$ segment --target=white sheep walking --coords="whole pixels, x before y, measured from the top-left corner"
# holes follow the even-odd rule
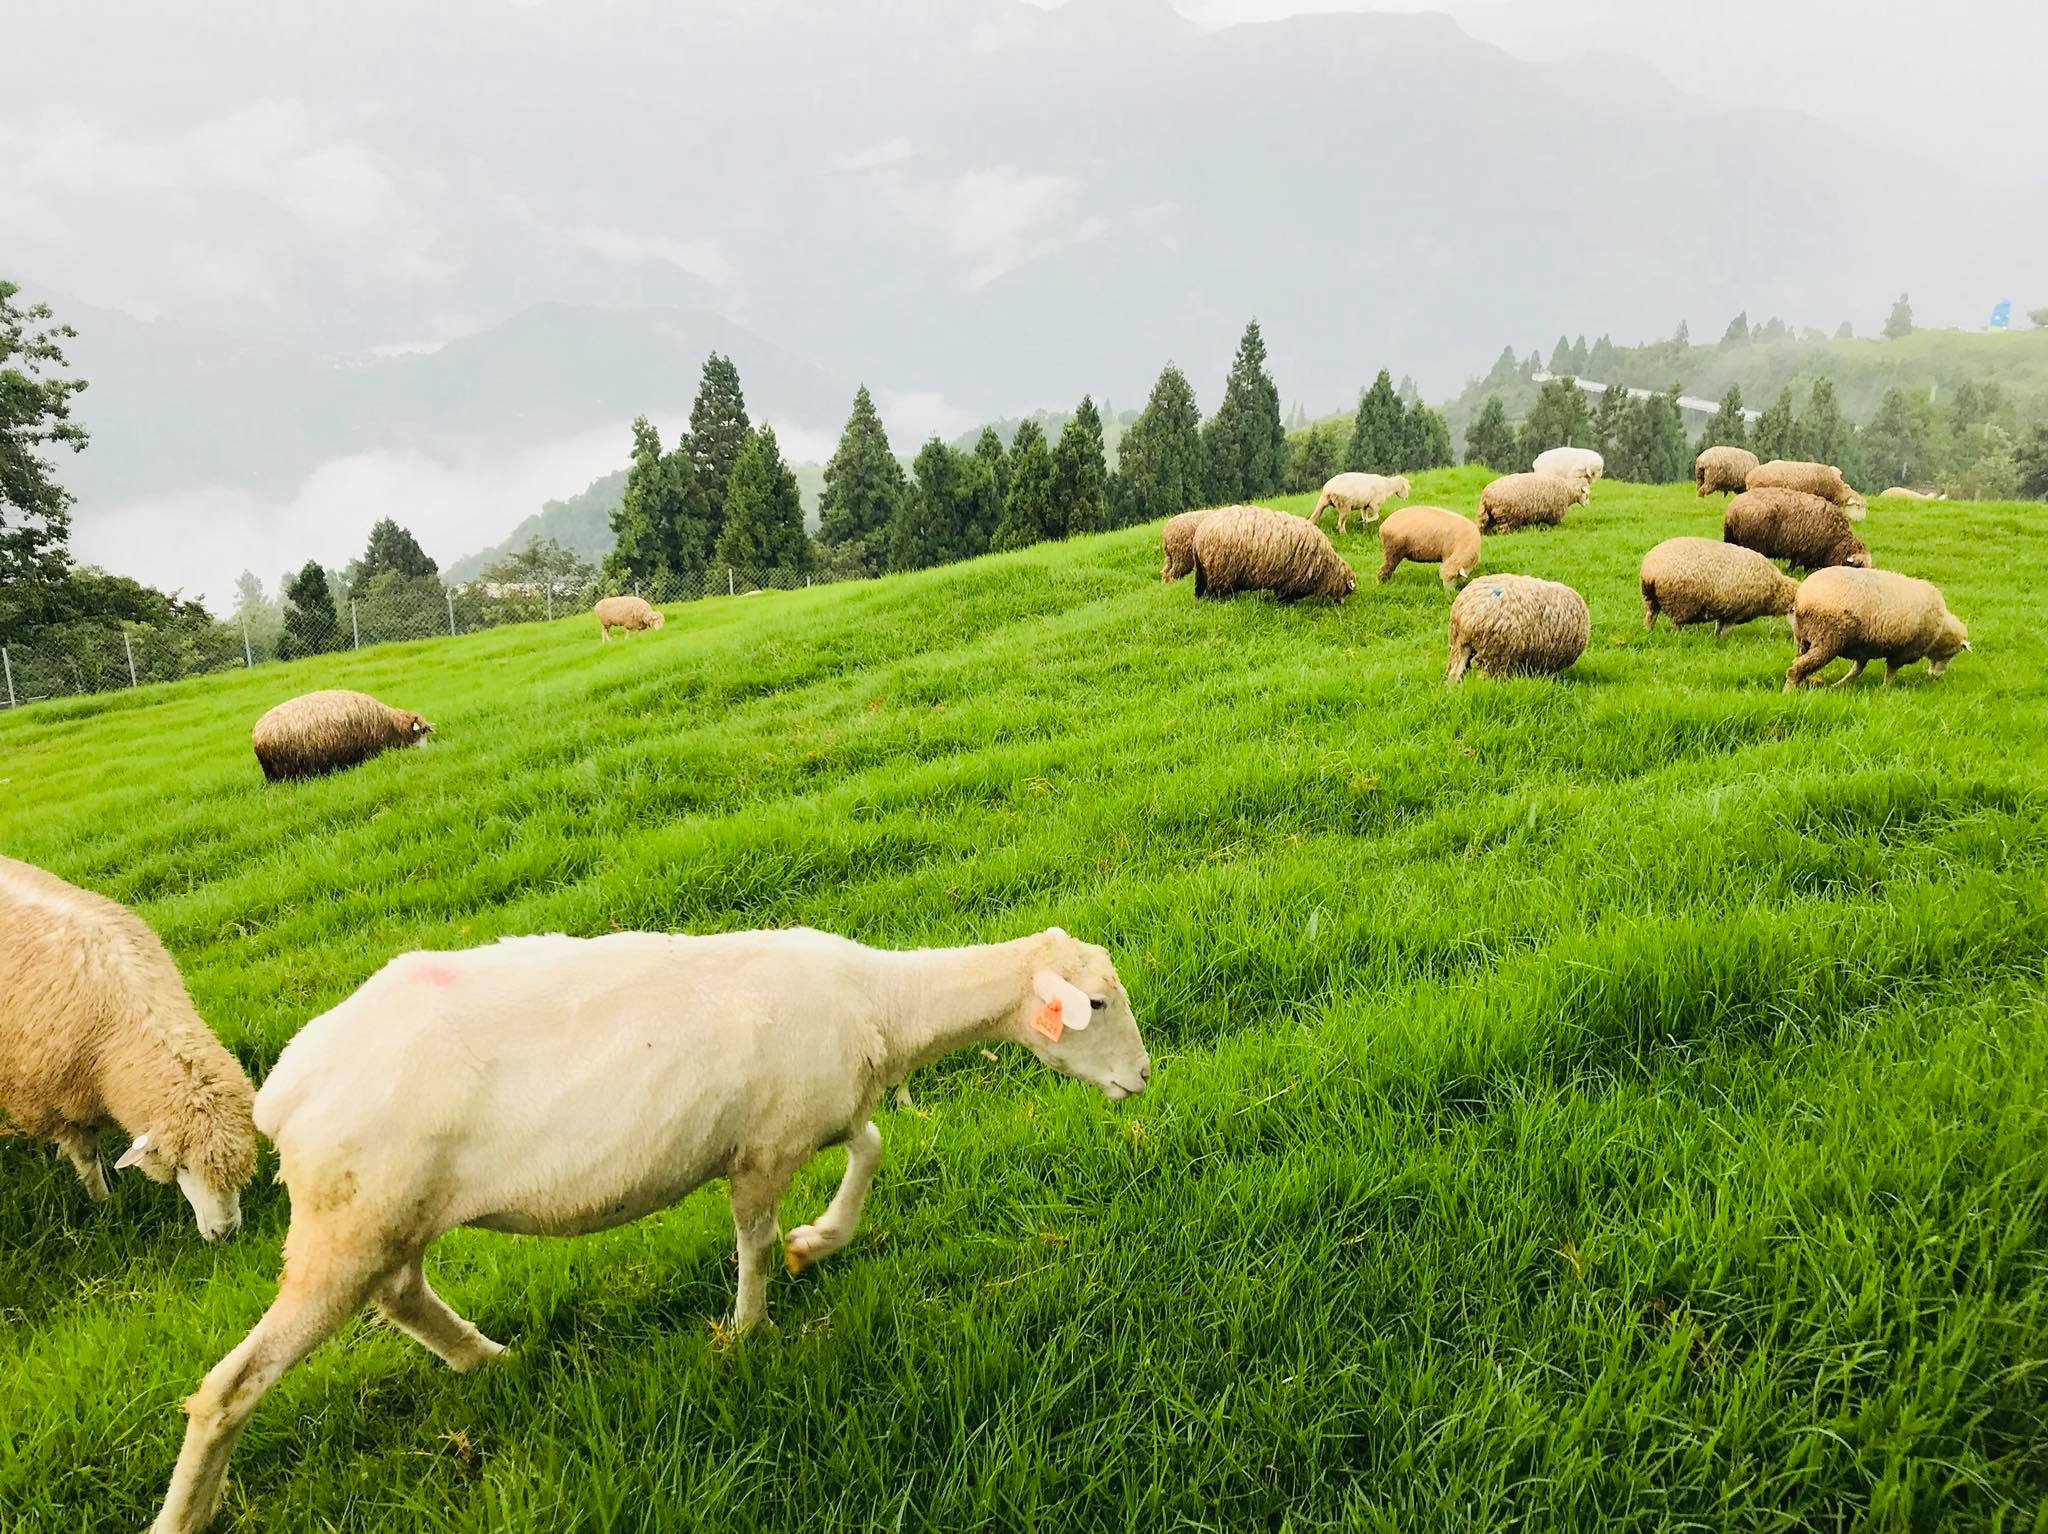
[[[256,1125],[276,1143],[293,1208],[278,1295],[262,1319],[187,1400],[188,1429],[155,1531],[192,1534],[215,1512],[230,1451],[263,1393],[366,1302],[460,1372],[503,1351],[433,1293],[422,1270],[427,1245],[456,1225],[527,1234],[575,1235],[616,1226],[671,1205],[711,1178],[727,1178],[738,1240],[737,1331],[762,1321],[780,1199],[793,1175],[823,1146],[846,1144],[848,1168],[824,1215],[784,1238],[792,1272],[847,1245],[881,1156],[881,1137],[870,1117],[882,1094],[909,1071],[966,1044],[1007,1039],[1116,1099],[1145,1090],[1151,1068],[1125,991],[1106,952],[1053,929],[1005,944],[884,952],[808,928],[695,937],[651,933],[515,938],[484,949],[400,956],[290,1042],[256,1099]]]

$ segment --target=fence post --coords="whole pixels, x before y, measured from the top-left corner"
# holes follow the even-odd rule
[[[546,611],[547,621],[551,622],[553,617],[553,595],[552,588],[550,584],[546,590]]]
[[[0,669],[4,669],[8,698],[8,704],[10,708],[17,707],[11,668],[11,658],[6,647],[0,645]]]
[[[449,631],[452,638],[456,635],[456,623],[453,602],[452,587],[448,587],[443,589],[447,604],[449,623]]]
[[[242,624],[245,646],[245,664],[247,668],[253,669],[253,655],[246,617]]]
[[[806,574],[805,585],[806,589],[810,588],[812,584],[812,576],[808,573]]]
[[[356,599],[350,598],[351,620],[353,643],[353,648],[360,650],[360,637],[359,622]]]
[[[728,592],[729,596],[734,595],[736,590],[735,583],[735,578],[733,568],[729,566],[728,571]]]
[[[139,686],[132,648],[132,641],[128,632],[124,627],[122,632],[128,667],[131,679],[131,687]]]

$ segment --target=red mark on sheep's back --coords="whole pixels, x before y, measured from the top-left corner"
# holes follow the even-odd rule
[[[458,980],[457,972],[453,966],[445,964],[430,964],[417,969],[415,977],[419,983],[441,987],[453,986]]]

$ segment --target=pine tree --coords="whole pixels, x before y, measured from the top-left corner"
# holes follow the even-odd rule
[[[1466,433],[1466,463],[1481,465],[1502,473],[1510,471],[1517,453],[1517,442],[1500,396],[1493,394],[1488,396],[1480,412],[1468,426]]]
[[[1673,337],[1675,347],[1682,349],[1690,345],[1689,325],[1685,321],[1681,320]]]
[[[1443,415],[1417,398],[1403,417],[1403,459],[1401,472],[1408,473],[1453,465],[1454,459],[1449,429]]]
[[[989,543],[993,552],[1022,548],[1060,535],[1054,502],[1054,465],[1041,428],[1029,419],[1020,425],[1010,449],[1011,481],[1000,521]]]
[[[1883,329],[1885,339],[1900,339],[1912,334],[1915,328],[1912,311],[1907,294],[1902,293],[1893,305]]]
[[[1420,400],[1420,391],[1412,376],[1404,373],[1397,387],[1396,393],[1405,410]]]
[[[236,600],[233,612],[238,617],[242,617],[268,606],[261,579],[245,568],[236,579]]]
[[[1835,340],[1848,340],[1854,338],[1854,328],[1851,321],[1844,319],[1837,328],[1834,335]]]
[[[708,555],[722,531],[730,477],[751,433],[751,425],[743,396],[739,374],[730,357],[712,353],[706,360],[691,412],[687,443],[695,476],[703,494],[705,506],[704,552]]]
[[[1932,412],[1924,400],[1893,386],[1884,393],[1879,408],[1860,433],[1864,459],[1871,469],[1875,480],[1906,485],[1932,480],[1935,467],[1929,445]]]
[[[1752,339],[1746,310],[1737,314],[1729,323],[1720,343],[1723,348],[1735,345],[1746,344]]]
[[[912,463],[911,485],[898,504],[889,534],[888,568],[894,572],[921,569],[957,559],[967,542],[964,473],[966,458],[934,435],[919,451]]]
[[[1202,485],[1203,465],[1199,410],[1184,374],[1170,362],[1156,381],[1144,409],[1122,438],[1114,483],[1117,524],[1130,525],[1173,515],[1199,504]]]
[[[1595,344],[1589,356],[1584,376],[1589,376],[1597,382],[1614,383],[1614,371],[1617,364],[1615,349],[1608,335],[1603,334]]]
[[[1739,385],[1731,384],[1724,396],[1715,415],[1709,419],[1696,446],[1696,455],[1716,446],[1747,447],[1747,425],[1743,410],[1742,394]]]
[[[998,501],[1008,493],[1009,461],[1002,439],[993,426],[983,426],[972,454],[987,465],[993,473]]]
[[[1397,472],[1403,442],[1403,413],[1388,370],[1382,369],[1369,389],[1361,395],[1345,460],[1346,470],[1388,474]]]
[[[1574,339],[1572,349],[1570,371],[1574,376],[1581,377],[1585,375],[1589,359],[1589,353],[1586,337],[1581,334]]]
[[[994,531],[1000,522],[1003,506],[1003,494],[994,465],[978,453],[956,454],[959,473],[954,516],[956,527],[956,558],[973,558],[989,552]]]
[[[1691,454],[1687,453],[1682,416],[1677,401],[1681,390],[1675,383],[1669,391],[1631,400],[1621,422],[1610,468],[1615,479],[1638,483],[1670,483],[1690,477]]]
[[[1594,410],[1588,430],[1589,434],[1586,445],[1612,461],[1620,450],[1631,399],[1626,387],[1617,383],[1607,387]],[[1624,477],[1610,464],[1610,468],[1617,478]]]
[[[325,653],[340,647],[340,633],[336,610],[326,571],[315,561],[309,561],[286,586],[283,632],[279,647],[280,657],[293,658]]]
[[[1849,462],[1853,455],[1853,435],[1851,427],[1842,415],[1832,381],[1822,377],[1813,384],[1805,409],[1798,419],[1797,435],[1805,451],[1815,461],[1834,465],[1843,470],[1845,476],[1850,474]]]
[[[1500,356],[1482,382],[1482,386],[1492,390],[1511,388],[1523,380],[1522,368],[1512,346],[1504,346]]]
[[[1287,487],[1293,493],[1317,491],[1341,469],[1342,443],[1337,434],[1324,425],[1317,424],[1290,434],[1289,445],[1290,458]]]
[[[438,564],[425,553],[411,532],[388,517],[379,520],[372,527],[363,555],[348,568],[347,579],[351,589],[362,589],[378,576],[391,571],[403,579],[433,578],[438,575]]]
[[[1590,427],[1592,411],[1584,393],[1571,377],[1558,377],[1543,384],[1523,424],[1519,435],[1516,468],[1526,470],[1538,454],[1553,447],[1582,445]]]
[[[702,572],[709,554],[707,502],[687,447],[680,444],[673,453],[663,454],[656,428],[644,416],[634,419],[632,457],[620,503],[610,514],[615,546],[604,562],[605,575],[615,584],[635,583]]]
[[[1102,422],[1092,398],[1086,395],[1063,428],[1054,455],[1054,516],[1066,536],[1102,531],[1108,524],[1107,494],[1108,478],[1104,457]]]
[[[1276,489],[1285,473],[1285,431],[1281,422],[1278,391],[1267,368],[1267,353],[1256,319],[1247,324],[1228,375],[1221,404],[1206,429],[1208,496],[1220,502],[1240,502]]]
[[[1772,404],[1764,409],[1754,428],[1750,446],[1763,461],[1800,459],[1797,424],[1794,416],[1792,391],[1787,385]]]
[[[820,499],[819,543],[831,549],[858,542],[860,566],[869,573],[878,573],[885,562],[886,533],[907,483],[902,467],[891,451],[886,432],[865,385],[858,387],[851,413],[836,450],[824,471],[824,487]]]
[[[1543,362],[1540,352],[1532,350],[1522,368],[1522,381],[1533,381],[1534,375],[1538,372],[1543,371]]]
[[[1548,371],[1556,375],[1562,375],[1571,372],[1571,351],[1569,339],[1565,335],[1560,335],[1552,351],[1548,367]]]
[[[729,482],[725,517],[714,555],[714,564],[757,571],[776,570],[805,571],[811,567],[813,550],[804,526],[804,514],[795,476],[782,460],[773,428],[765,424],[751,433],[735,464]]]

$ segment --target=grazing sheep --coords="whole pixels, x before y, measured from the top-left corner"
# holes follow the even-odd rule
[[[1383,556],[1377,579],[1383,584],[1404,560],[1440,562],[1440,580],[1447,591],[1453,591],[1478,568],[1483,536],[1470,518],[1438,506],[1414,505],[1392,512],[1379,526]]]
[[[1161,572],[1162,583],[1176,581],[1194,570],[1193,542],[1196,529],[1216,510],[1237,508],[1206,508],[1184,512],[1167,519],[1162,528],[1162,542],[1163,558]]]
[[[1971,650],[1965,625],[1948,610],[1942,592],[1932,583],[1890,571],[1848,568],[1825,568],[1809,576],[1799,587],[1792,618],[1798,654],[1786,675],[1785,691],[1796,690],[1837,657],[1853,659],[1854,667],[1832,685],[1838,686],[1855,679],[1872,659],[1886,660],[1885,685],[1901,668],[1926,658],[1931,676],[1939,679],[1956,653]]]
[[[256,1123],[276,1143],[292,1207],[278,1294],[263,1318],[187,1400],[187,1433],[155,1530],[191,1534],[214,1514],[231,1448],[263,1393],[366,1302],[459,1372],[503,1351],[428,1287],[422,1256],[438,1235],[463,1224],[508,1233],[574,1235],[613,1227],[670,1206],[713,1177],[728,1179],[739,1249],[735,1331],[762,1321],[780,1201],[791,1179],[824,1145],[847,1145],[847,1171],[823,1216],[784,1237],[785,1263],[793,1273],[849,1244],[882,1152],[872,1113],[889,1083],[963,1045],[1009,1040],[1115,1100],[1144,1090],[1152,1067],[1109,953],[1053,929],[1004,944],[888,952],[807,928],[693,937],[658,933],[525,937],[467,951],[411,953],[392,960],[351,997],[307,1025],[284,1050],[257,1099]]]
[[[419,743],[434,728],[415,712],[389,707],[367,694],[334,688],[305,694],[273,707],[260,718],[252,730],[253,748],[268,781],[317,775],[356,765],[385,751]]]
[[[1740,447],[1718,445],[1706,449],[1695,458],[1694,477],[1697,498],[1703,498],[1712,493],[1738,493],[1745,489],[1749,473],[1759,467],[1759,460],[1756,454]]]
[[[1347,562],[1335,552],[1327,537],[1311,521],[1260,507],[1234,507],[1217,511],[1197,528],[1193,544],[1195,595],[1199,598],[1223,598],[1245,590],[1269,589],[1283,602],[1314,596],[1340,601],[1356,589],[1356,576]]]
[[[1604,474],[1604,459],[1597,451],[1572,447],[1558,447],[1538,454],[1533,461],[1531,472],[1583,485],[1588,488]]]
[[[1347,530],[1349,520],[1353,511],[1362,512],[1362,525],[1368,525],[1377,519],[1381,508],[1390,497],[1406,498],[1412,493],[1407,477],[1398,475],[1390,477],[1354,471],[1338,474],[1327,481],[1308,520],[1316,524],[1324,510],[1334,506],[1338,509],[1337,530],[1340,535]]]
[[[1832,465],[1801,461],[1773,460],[1753,468],[1745,478],[1745,489],[1787,489],[1814,495],[1835,505],[1852,519],[1861,519],[1865,514],[1865,499],[1849,486],[1838,468]]]
[[[1938,501],[1948,499],[1944,490],[1921,491],[1901,486],[1892,486],[1881,492],[1879,499],[1906,499],[1924,501]]]
[[[1590,615],[1582,595],[1565,584],[1519,575],[1506,574],[1486,576],[1465,586],[1450,606],[1447,685],[1459,682],[1471,665],[1491,675],[1537,674],[1561,671],[1578,658],[1590,640]]]
[[[1817,496],[1786,489],[1747,490],[1730,498],[1724,508],[1723,541],[1755,550],[1770,559],[1785,559],[1792,565],[1809,571],[1833,565],[1869,566],[1869,549],[1856,537],[1843,511]]]
[[[608,643],[613,627],[630,631],[645,630],[660,630],[666,620],[661,612],[637,596],[620,595],[603,598],[595,605],[593,612],[600,626],[602,638]]]
[[[1589,485],[1530,472],[1507,475],[1493,480],[1482,490],[1477,524],[1481,531],[1510,532],[1526,526],[1560,524],[1570,506],[1586,504],[1589,497]]]
[[[1643,557],[1639,580],[1647,629],[1653,629],[1661,612],[1676,629],[1696,622],[1713,621],[1717,640],[1731,628],[1759,617],[1791,613],[1799,584],[1762,555],[1748,548],[1703,537],[1674,537],[1655,546]]]
[[[52,1141],[70,1158],[89,1197],[104,1200],[109,1190],[96,1153],[99,1129],[112,1122],[132,1137],[116,1169],[134,1166],[158,1183],[176,1180],[208,1241],[232,1235],[240,1224],[239,1192],[254,1170],[253,1090],[241,1067],[196,1014],[174,963],[152,931],[129,909],[25,863],[0,859],[0,1133]]]

